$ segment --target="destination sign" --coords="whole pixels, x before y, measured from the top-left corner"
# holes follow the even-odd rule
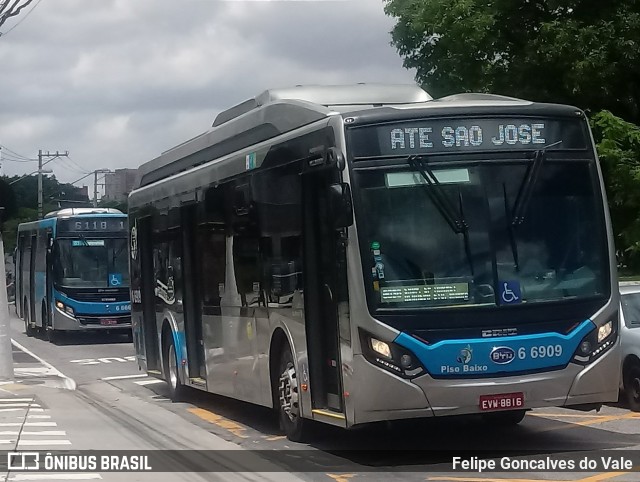
[[[570,119],[565,120],[540,118],[536,119],[494,118],[459,118],[421,120],[356,128],[351,133],[352,148],[355,157],[364,157],[457,152],[495,151],[518,150],[536,150],[551,146],[560,149],[584,149],[588,146],[582,121]]]
[[[59,220],[57,229],[58,233],[67,232],[128,232],[127,221],[125,218],[109,217],[84,217],[82,218],[72,218]]]

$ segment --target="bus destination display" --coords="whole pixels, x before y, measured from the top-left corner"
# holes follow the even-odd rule
[[[127,231],[127,221],[121,217],[100,217],[90,218],[84,217],[82,218],[75,218],[63,219],[58,222],[58,232],[98,232]]]
[[[469,301],[469,288],[467,283],[453,283],[449,284],[423,285],[400,286],[394,287],[380,287],[381,302],[386,303],[427,302],[456,301]]]
[[[587,145],[581,123],[577,120],[496,118],[488,119],[451,118],[445,119],[422,120],[357,128],[352,131],[352,142],[355,157],[365,157],[473,151],[522,150],[536,150],[551,146],[561,149],[585,149]]]

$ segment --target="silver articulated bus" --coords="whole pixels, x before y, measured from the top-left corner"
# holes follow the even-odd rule
[[[480,413],[496,423],[518,424],[529,408],[559,406],[590,410],[617,399],[619,383],[618,299],[613,242],[602,177],[585,113],[577,108],[482,94],[462,94],[435,100],[417,86],[359,84],[350,86],[304,86],[267,91],[218,115],[211,129],[141,166],[139,184],[129,197],[132,310],[135,347],[140,368],[167,380],[173,397],[181,397],[187,386],[277,409],[284,432],[292,439],[302,438],[308,419],[345,427],[383,420]]]

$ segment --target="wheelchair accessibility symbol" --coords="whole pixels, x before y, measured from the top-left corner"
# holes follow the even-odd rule
[[[521,303],[521,292],[520,283],[517,281],[500,281],[500,290],[501,304],[510,304]]]
[[[113,274],[109,274],[109,285],[112,286],[121,286],[122,284],[122,274],[116,273],[111,273]]]

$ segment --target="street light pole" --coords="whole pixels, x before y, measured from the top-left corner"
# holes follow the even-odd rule
[[[10,318],[7,294],[5,264],[4,259],[4,246],[2,237],[1,224],[0,225],[0,380],[8,381],[14,379],[13,361],[12,354],[12,345],[10,331]]]

